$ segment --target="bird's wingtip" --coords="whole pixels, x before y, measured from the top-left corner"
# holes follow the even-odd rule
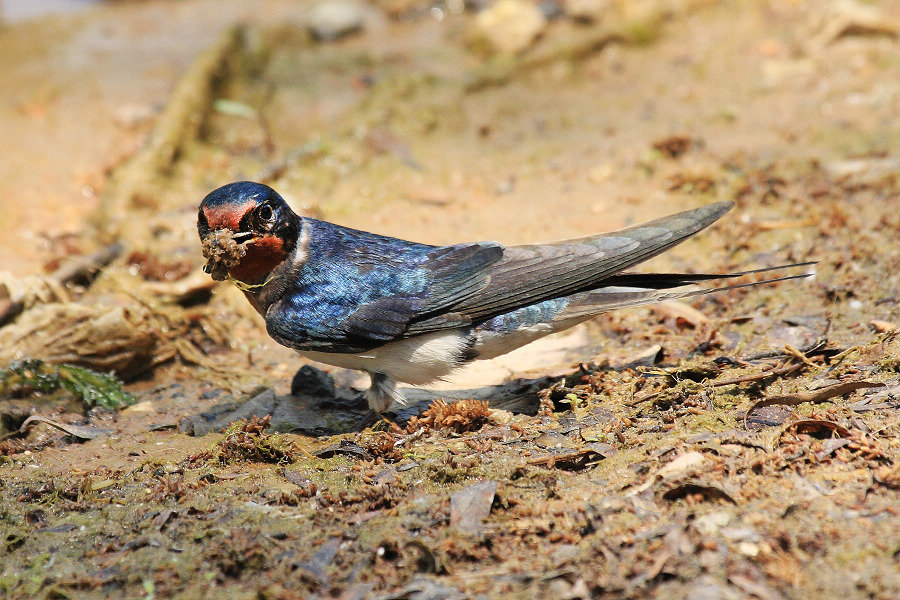
[[[736,206],[735,202],[730,200],[724,200],[707,205],[700,210],[705,209],[710,215],[714,215],[716,219],[722,216],[731,210]]]

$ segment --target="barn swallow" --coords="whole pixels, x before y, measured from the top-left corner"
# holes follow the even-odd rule
[[[368,372],[372,382],[365,395],[371,409],[379,413],[404,398],[397,381],[419,386],[438,380],[476,359],[490,359],[611,310],[707,293],[717,289],[677,290],[681,286],[759,271],[723,275],[663,273],[657,274],[628,273],[623,271],[663,252],[710,225],[732,208],[733,202],[719,202],[613,232],[546,244],[507,246],[494,242],[464,243],[439,247],[391,238],[296,215],[281,196],[268,186],[246,181],[225,185],[206,195],[199,208],[198,229],[207,263],[204,270],[218,280],[229,278],[239,285],[254,308],[264,317],[269,336],[316,362]],[[797,275],[769,280],[774,281],[805,276]]]

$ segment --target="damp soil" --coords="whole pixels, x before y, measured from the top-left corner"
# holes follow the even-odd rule
[[[72,363],[118,374],[135,403],[118,409],[87,406],[67,389],[41,391],[4,380],[0,450],[0,594],[5,597],[244,598],[894,598],[900,596],[900,426],[899,247],[900,83],[900,3],[610,2],[594,23],[560,16],[521,55],[500,57],[475,35],[472,12],[406,2],[372,4],[358,34],[328,43],[310,37],[297,2],[265,2],[267,12],[236,2],[119,2],[1,29],[0,43],[23,61],[2,61],[7,128],[0,194],[13,235],[0,247],[7,269],[0,356]],[[375,232],[436,244],[487,239],[516,243],[576,237],[728,198],[737,206],[716,225],[644,267],[649,270],[716,272],[816,261],[811,278],[721,292],[688,301],[602,315],[584,326],[459,374],[439,389],[412,394],[416,403],[358,434],[350,431],[364,413],[357,400],[367,378],[321,365],[307,365],[267,337],[259,318],[231,282],[212,282],[196,234],[196,208],[204,195],[223,182],[247,178],[275,186],[299,213]]]

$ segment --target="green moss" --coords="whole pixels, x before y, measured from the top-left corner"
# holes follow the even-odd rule
[[[254,417],[249,420],[242,419],[228,426],[223,432],[224,437],[213,445],[208,451],[191,457],[190,462],[198,462],[204,460],[225,464],[240,462],[257,462],[275,464],[287,464],[295,462],[298,451],[296,446],[279,434],[265,434],[272,416],[268,415],[262,419]]]
[[[89,408],[99,406],[112,410],[135,403],[134,395],[124,390],[121,380],[111,374],[100,373],[89,369],[68,364],[50,365],[38,359],[26,359],[12,362],[6,369],[0,369],[0,395],[14,389],[25,389],[45,393],[50,393],[62,389],[76,396]]]

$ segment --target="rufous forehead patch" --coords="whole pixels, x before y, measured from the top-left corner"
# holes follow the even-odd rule
[[[256,206],[256,202],[248,201],[242,204],[236,205],[231,204],[223,206],[207,207],[203,209],[206,219],[211,230],[226,228],[235,231],[239,230],[241,220],[247,212]]]

